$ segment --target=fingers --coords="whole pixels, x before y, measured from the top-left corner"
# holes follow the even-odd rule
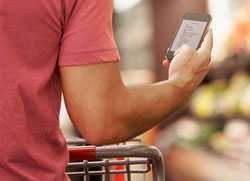
[[[172,61],[171,65],[172,64],[175,64],[179,66],[183,66],[191,60],[196,52],[195,50],[190,47],[186,45],[184,45],[178,50],[177,50],[178,52]]]
[[[162,64],[163,64],[164,67],[168,70],[170,65],[170,61],[168,60],[164,60]]]
[[[208,65],[204,66],[202,66],[204,67],[200,69],[195,72],[195,74],[201,74],[199,73],[206,74],[209,72],[210,68],[210,62]]]

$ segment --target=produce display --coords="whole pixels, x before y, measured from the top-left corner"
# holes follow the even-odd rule
[[[231,160],[236,165],[240,165],[250,170],[250,131],[249,127],[250,115],[250,74],[244,70],[240,69],[234,72],[231,77],[215,79],[201,86],[194,94],[190,102],[189,111],[189,115],[181,118],[178,120],[176,128],[176,138],[175,143],[183,146],[205,148],[223,157],[228,160]]]
[[[202,120],[213,119],[217,117],[230,118],[235,118],[233,117],[241,118],[250,119],[250,77],[248,73],[240,71],[233,75],[233,76],[229,81],[221,79],[222,80],[216,80],[209,84],[203,86],[198,89],[194,95],[191,101],[191,111],[197,118]]]
[[[250,6],[250,2],[246,1],[245,5],[243,6],[236,19],[235,23],[233,27],[234,27],[230,34],[226,43],[227,47],[227,54],[229,54],[239,52],[245,52],[250,50],[250,25],[249,16]]]
[[[171,130],[171,133],[175,134],[172,142],[180,146],[189,147],[205,150],[210,153],[214,154],[218,158],[232,162],[234,166],[245,169],[249,172],[250,168],[250,95],[250,23],[249,18],[250,6],[250,2],[246,1],[246,2],[236,19],[232,30],[225,45],[226,53],[228,57],[224,60],[213,65],[212,69],[201,86],[196,91],[191,99],[189,104],[182,110],[181,110],[167,120],[171,122],[177,121],[174,125],[175,131]]]
[[[235,167],[239,167],[245,169],[250,170],[250,144],[249,125],[247,121],[242,119],[231,119],[226,122],[223,127],[219,126],[214,122],[207,123],[201,122],[193,118],[189,117],[185,117],[178,121],[176,131],[176,137],[175,144],[186,147],[199,148],[209,151],[211,153],[213,153],[223,159],[232,162]]]
[[[166,131],[163,136],[166,140],[170,140],[168,145],[177,145],[180,147],[192,147],[188,150],[198,150],[204,152],[208,155],[216,158],[216,161],[227,164],[232,162],[233,167],[237,167],[236,170],[245,170],[248,174],[250,170],[250,22],[249,18],[250,6],[250,1],[245,1],[244,5],[235,21],[231,34],[226,38],[228,39],[222,52],[226,49],[226,57],[223,61],[218,61],[213,64],[212,68],[200,87],[196,90],[188,104],[167,119],[166,124],[169,122],[173,123],[170,128],[162,126]],[[165,140],[161,145],[167,144]],[[169,147],[167,145],[166,151]]]

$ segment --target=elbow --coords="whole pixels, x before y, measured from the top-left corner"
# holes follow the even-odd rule
[[[109,128],[103,127],[103,128],[98,130],[94,129],[89,129],[81,131],[80,129],[80,132],[81,134],[84,138],[88,144],[93,145],[99,146],[103,145],[107,145],[119,143],[120,141],[118,133],[115,129],[116,128]]]
[[[100,145],[105,145],[106,143],[103,137],[101,137],[99,133],[97,133],[94,131],[88,130],[87,132],[85,131],[82,133],[81,134],[84,138],[85,140],[86,138],[86,142],[91,145],[102,146]]]
[[[76,105],[70,112],[71,118],[81,135],[89,144],[94,145],[106,145],[118,143],[124,141],[125,136],[126,132],[124,121],[124,115],[120,105],[123,103],[118,104],[114,101],[110,102],[111,98],[104,101],[95,101],[95,103],[91,102],[92,103],[82,105],[78,107]]]
[[[111,118],[107,119],[107,118],[98,119],[91,117],[87,116],[89,117],[82,120],[79,126],[77,126],[80,133],[83,138],[86,139],[87,143],[93,145],[97,145],[95,146],[114,144],[122,141],[121,138],[121,129],[119,129],[118,122],[115,118]]]

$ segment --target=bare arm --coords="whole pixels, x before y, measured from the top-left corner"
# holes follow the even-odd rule
[[[60,67],[61,79],[62,79],[63,91],[65,97],[67,109],[73,122],[83,136],[92,144],[109,144],[127,140],[138,135],[151,128],[172,112],[183,103],[197,86],[203,78],[208,70],[210,57],[212,46],[212,36],[210,32],[198,53],[187,47],[183,47],[171,64],[169,72],[170,76],[169,80],[155,84],[133,87],[126,87],[122,82],[117,63],[111,63],[92,65]]]

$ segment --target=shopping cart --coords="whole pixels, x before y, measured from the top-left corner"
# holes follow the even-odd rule
[[[161,153],[157,148],[139,143],[129,144],[123,144],[117,145],[96,147],[94,146],[82,146],[87,142],[77,139],[79,140],[72,140],[68,141],[69,147],[69,153],[70,163],[68,164],[68,168],[67,174],[70,176],[82,176],[83,180],[90,180],[91,176],[100,176],[101,180],[110,181],[125,180],[129,181],[134,179],[133,175],[139,174],[143,175],[147,174],[152,176],[151,180],[156,181],[165,181],[164,159]],[[124,176],[122,177],[116,177],[114,176]],[[139,181],[141,180],[135,179]]]

